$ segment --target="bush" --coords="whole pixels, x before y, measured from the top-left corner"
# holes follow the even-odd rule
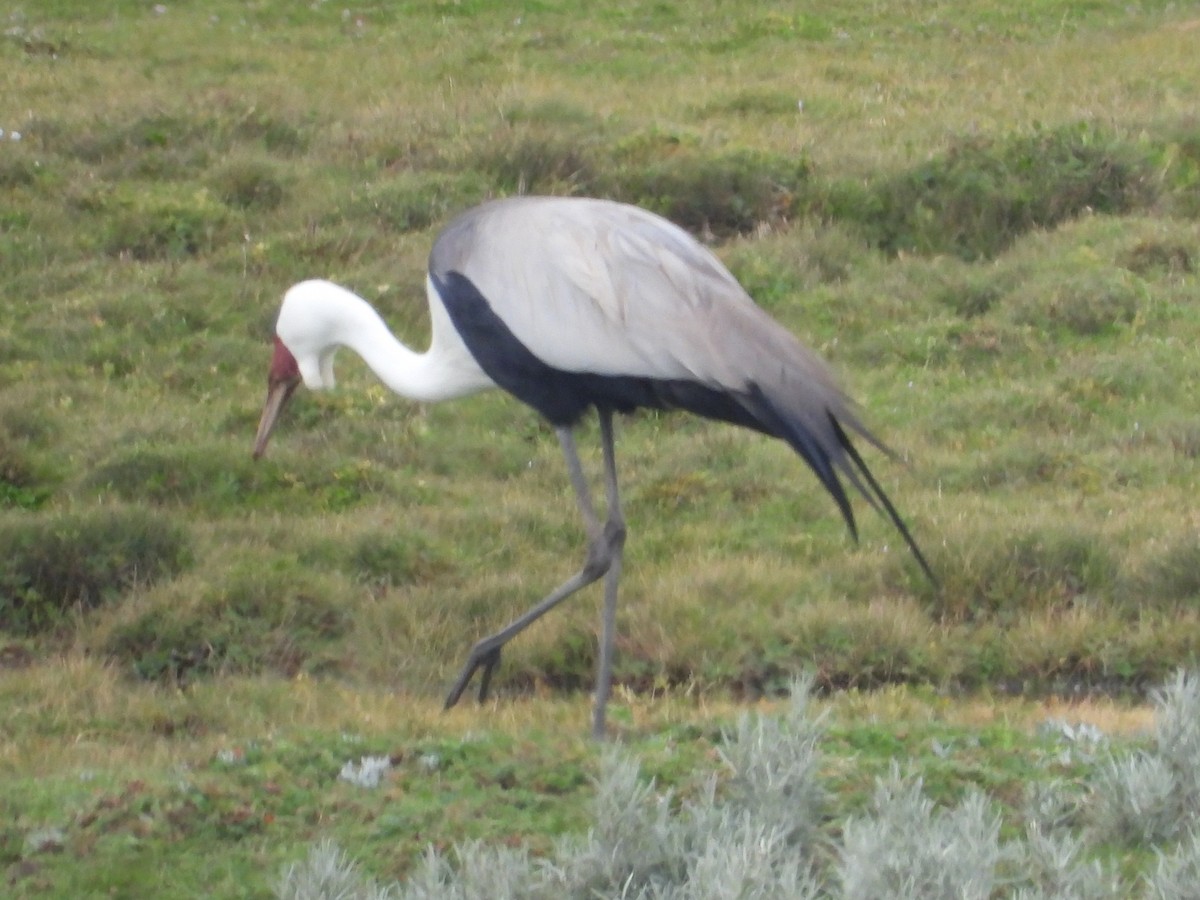
[[[1036,228],[1048,228],[1087,212],[1118,214],[1149,205],[1154,199],[1151,162],[1139,148],[1085,123],[1006,139],[961,138],[943,154],[905,172],[875,182],[834,184],[821,211],[827,219],[855,222],[876,246],[888,252],[948,253],[970,260],[995,257],[1021,235]]]
[[[35,509],[43,505],[50,496],[60,477],[45,463],[45,453],[32,453],[24,441],[13,435],[0,422],[0,509],[9,508]]]
[[[1110,757],[1098,772],[1092,786],[1091,816],[1094,827],[1102,839],[1131,843],[1173,840],[1189,834],[1200,833],[1200,676],[1180,671],[1173,681],[1151,694],[1157,709],[1153,746],[1149,749],[1124,758]]]
[[[1098,335],[1133,321],[1141,305],[1144,290],[1138,278],[1124,269],[1098,269],[1069,277],[1053,287],[1046,296],[1039,293],[1029,296],[1013,309],[1014,320],[1020,324],[1033,326],[1043,333],[1063,332],[1083,336]]]
[[[223,239],[229,211],[204,189],[190,194],[140,194],[120,199],[113,204],[102,232],[102,248],[112,256],[129,257],[141,261],[178,258],[196,255],[213,247]]]
[[[293,470],[269,458],[255,463],[246,445],[224,441],[217,445],[202,442],[164,449],[137,446],[123,450],[91,472],[84,482],[89,489],[110,493],[125,500],[164,506],[184,506],[214,514],[242,512],[251,505],[287,506],[291,505],[338,510],[356,506],[384,489],[390,483],[390,473],[369,463],[353,463],[334,469],[312,464],[300,471]]]
[[[307,149],[309,145],[309,127],[305,125],[298,125],[275,116],[252,109],[237,118],[227,129],[231,138],[238,141],[257,143],[274,155],[295,155]]]
[[[812,173],[808,160],[802,156],[788,158],[757,152],[740,150],[714,155],[680,152],[644,165],[623,165],[612,175],[597,182],[604,195],[648,208],[696,234],[710,234],[719,237],[751,233],[761,225],[783,222],[791,218],[799,207],[799,197],[806,194]]]
[[[0,161],[0,188],[9,189],[32,186],[40,175],[37,163],[34,159],[15,156],[1,156]]]
[[[672,795],[656,792],[654,783],[643,778],[635,761],[619,751],[606,754],[596,786],[593,827],[583,839],[565,838],[557,845],[556,859],[537,866],[524,853],[472,844],[458,847],[458,877],[443,855],[430,853],[422,872],[407,885],[400,897],[511,897],[515,898],[622,897],[649,900],[693,900],[739,897],[815,898],[818,884],[811,871],[825,795],[819,780],[820,757],[815,746],[824,729],[807,715],[811,679],[794,683],[791,708],[781,718],[743,716],[735,730],[723,734],[720,755],[733,774],[728,792],[718,793],[716,780],[709,778],[698,797],[677,808]]]
[[[252,467],[244,450],[236,459],[230,457],[231,449],[226,442],[224,452],[216,452],[213,446],[185,446],[161,450],[138,447],[127,448],[97,467],[88,476],[84,485],[90,489],[110,492],[125,500],[161,505],[186,504],[196,507],[234,508],[251,499],[260,487],[257,477],[260,473]]]
[[[101,163],[133,158],[148,151],[195,146],[211,130],[211,123],[191,118],[185,114],[156,113],[142,116],[123,122],[97,121],[89,128],[71,130],[54,121],[44,120],[38,123],[37,133],[62,142],[66,151],[77,159],[89,163]]]
[[[1164,274],[1176,276],[1192,273],[1196,269],[1195,248],[1182,240],[1167,238],[1142,240],[1118,257],[1117,263],[1135,274],[1144,277],[1152,277]]]
[[[350,617],[339,601],[339,592],[335,583],[315,583],[284,564],[271,565],[255,560],[232,563],[219,581],[202,585],[171,585],[142,599],[139,610],[113,626],[102,639],[100,649],[128,665],[138,678],[180,684],[215,674],[274,672],[288,676],[337,666],[332,644],[345,635],[350,626]]]
[[[1118,563],[1108,552],[1105,542],[1092,532],[1069,526],[1035,529],[1020,535],[981,534],[971,540],[970,546],[936,551],[931,563],[943,578],[940,589],[925,588],[933,614],[944,621],[1012,621],[1031,612],[1067,609],[1090,594],[1109,592],[1118,572]]]
[[[783,716],[773,717],[742,715],[734,730],[723,732],[719,756],[732,775],[724,802],[737,813],[751,815],[767,826],[798,854],[810,856],[816,852],[819,842],[819,829],[828,800],[824,786],[820,780],[821,755],[817,746],[825,732],[821,717],[810,716],[808,703],[815,683],[814,676],[807,675],[790,683],[790,707]]]
[[[1147,889],[1146,896],[1155,900],[1194,900],[1200,880],[1200,833],[1193,833],[1170,853],[1158,851],[1156,869],[1145,878]]]
[[[57,514],[0,520],[0,545],[6,549],[0,568],[0,628],[19,634],[33,634],[58,626],[71,611],[92,609],[115,598],[136,585],[146,585],[181,572],[193,559],[188,532],[173,519],[134,507],[100,509],[81,514]]]
[[[357,538],[349,549],[347,570],[357,578],[371,584],[382,586],[393,586],[423,581],[449,569],[449,563],[418,534],[399,535],[390,533],[366,532]]]
[[[484,142],[473,154],[467,166],[486,172],[505,193],[560,193],[574,185],[582,187],[593,184],[596,174],[594,141],[577,134],[536,127],[517,126],[503,130]]]
[[[846,900],[874,900],[885,897],[922,898],[944,898],[948,900],[987,900],[997,890],[1003,853],[999,839],[1000,817],[980,792],[972,791],[956,809],[939,809],[923,792],[921,779],[903,779],[894,767],[890,777],[879,782],[868,814],[846,822],[838,867],[838,880]]]
[[[286,869],[275,886],[276,896],[291,900],[331,900],[336,897],[345,900],[385,900],[394,896],[391,890],[380,887],[359,873],[358,867],[338,848],[328,840],[314,846],[303,863],[294,863]],[[435,894],[439,897],[453,895]]]
[[[599,196],[643,206],[698,234],[721,238],[750,233],[763,224],[781,223],[791,218],[809,192],[812,173],[809,161],[802,155],[787,157],[760,152],[741,150],[714,153],[701,150],[672,135],[653,133],[630,136],[611,149],[602,148],[592,131],[569,125],[555,130],[521,124],[487,140],[466,163],[487,173],[507,193],[569,193]]]

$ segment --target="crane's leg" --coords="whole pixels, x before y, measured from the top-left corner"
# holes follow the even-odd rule
[[[617,559],[617,572],[626,529],[618,507],[609,509],[609,522],[602,526],[596,513],[571,430],[564,427],[556,429],[588,537],[587,556],[580,570],[561,584],[534,607],[502,629],[478,642],[471,650],[460,674],[444,702],[447,709],[456,704],[476,671],[481,669],[479,700],[485,700],[493,671],[498,665],[503,645],[545,614],[582,588],[610,573]],[[612,427],[611,414],[601,413],[601,428],[606,464],[607,489],[610,504],[616,496],[615,468],[613,464]],[[601,647],[601,661],[611,677],[611,656],[612,628],[606,624]],[[606,591],[606,599],[611,592],[615,616],[616,579],[612,578],[612,588]],[[603,705],[608,693],[606,684],[603,694],[597,693],[597,705]],[[603,712],[598,720],[602,730]],[[603,649],[606,640],[610,649]]]
[[[601,411],[599,415],[605,471],[607,518],[604,528],[605,538],[612,552],[611,562],[605,575],[602,625],[596,681],[593,720],[593,736],[597,739],[604,738],[606,727],[606,710],[612,683],[612,668],[619,580],[621,573],[626,526],[620,502],[616,469],[612,414],[608,411]]]

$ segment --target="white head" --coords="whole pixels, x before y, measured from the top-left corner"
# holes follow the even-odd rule
[[[305,386],[313,390],[332,389],[335,385],[333,359],[337,348],[347,342],[347,330],[353,329],[357,315],[365,306],[364,302],[352,292],[334,283],[322,280],[308,280],[294,285],[285,293],[275,325],[277,339],[294,358]]]
[[[273,355],[268,374],[268,391],[254,445],[254,458],[262,456],[279,415],[301,381],[312,390],[329,389],[335,386],[333,361],[336,350],[343,342],[343,333],[356,310],[365,305],[361,299],[346,289],[327,281],[310,280],[296,284],[286,292],[276,322]]]

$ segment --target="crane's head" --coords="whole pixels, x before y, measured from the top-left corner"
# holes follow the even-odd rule
[[[293,286],[285,295],[275,325],[274,351],[268,374],[268,390],[255,441],[253,455],[256,460],[263,455],[277,419],[301,381],[311,389],[325,389],[334,387],[333,357],[338,345],[336,337],[337,319],[332,310],[344,302],[344,289],[325,281],[306,281]]]

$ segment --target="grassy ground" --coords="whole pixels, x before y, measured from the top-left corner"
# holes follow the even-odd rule
[[[302,859],[310,842],[331,838],[350,851],[370,876],[389,881],[409,874],[429,846],[444,850],[471,838],[548,853],[557,836],[589,827],[592,785],[600,764],[596,746],[587,738],[588,709],[575,699],[541,696],[444,713],[428,700],[309,679],[230,678],[198,684],[185,692],[127,684],[118,672],[89,660],[71,657],[9,673],[0,686],[8,725],[0,750],[5,825],[0,832],[8,888],[14,896],[266,896],[285,865]],[[1094,723],[1118,746],[1136,746],[1152,724],[1147,709],[1109,700],[1075,704],[983,697],[953,700],[905,687],[843,695],[816,706],[828,714],[822,773],[839,816],[861,812],[875,784],[897,762],[922,775],[931,797],[954,803],[968,784],[985,788],[1016,821],[1030,784],[1082,780],[1090,765],[1067,757],[1046,722]],[[720,770],[716,745],[747,706],[717,697],[623,694],[615,731],[646,775],[686,797],[700,788],[700,773]],[[343,766],[366,757],[388,757],[393,765],[380,787],[368,790],[338,777]],[[773,715],[781,704],[761,701],[754,710]]]
[[[1099,689],[1134,695],[1195,660],[1200,642],[1200,525],[1193,499],[1200,424],[1193,407],[1200,377],[1200,141],[1196,9],[1168,2],[908,3],[819,12],[781,3],[668,6],[609,0],[582,13],[573,4],[211,4],[74,3],[0,4],[0,547],[0,684],[5,695],[3,860],[16,891],[140,893],[162,863],[213,880],[216,895],[262,895],[273,867],[325,832],[362,847],[382,875],[406,871],[419,847],[492,828],[533,841],[585,824],[578,809],[596,760],[583,735],[597,615],[590,595],[541,622],[506,653],[496,707],[435,717],[436,702],[473,641],[503,623],[578,563],[581,537],[554,440],[532,414],[498,394],[428,409],[392,400],[354,358],[339,358],[339,392],[297,399],[264,461],[249,460],[279,293],[304,276],[332,277],[371,298],[405,341],[428,339],[420,274],[434,232],[452,213],[484,198],[521,191],[609,195],[653,207],[705,237],[765,307],[834,363],[876,430],[906,461],[871,460],[941,577],[940,591],[927,586],[884,523],[864,510],[858,547],[794,455],[753,435],[665,415],[620,422],[618,441],[630,528],[620,621],[618,719],[663,775],[705,756],[729,703],[771,695],[809,666],[823,688],[904,686],[859,739],[873,748],[846,793],[860,803],[884,758],[918,752],[933,728],[979,729],[972,717],[993,709],[1018,751],[1029,746],[1035,702],[997,697]],[[333,776],[359,750],[400,755],[412,769],[388,797],[354,794]],[[461,754],[465,763],[445,784],[463,805],[442,831],[420,758]],[[946,783],[1021,780],[1002,741]],[[522,807],[470,825],[512,782],[534,782]],[[29,851],[30,832],[62,828],[62,854]],[[836,702],[852,722],[863,710],[857,696]],[[932,692],[987,698],[961,706]],[[419,786],[413,808],[389,807]]]

